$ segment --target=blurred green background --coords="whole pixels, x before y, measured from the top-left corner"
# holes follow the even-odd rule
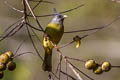
[[[120,15],[120,3],[116,3],[111,1],[112,0],[48,0],[54,2],[54,4],[41,3],[35,10],[35,15],[41,15],[53,13],[53,8],[56,8],[58,12],[61,11],[67,10],[71,8],[75,7],[81,4],[85,4],[85,6],[71,12],[67,13],[68,17],[69,18],[65,19],[64,25],[65,27],[65,31],[69,31],[74,30],[91,28],[96,27],[98,27],[109,23]],[[60,50],[62,51],[64,55],[85,60],[90,59],[94,59],[99,63],[101,63],[106,60],[111,62],[112,65],[120,65],[120,34],[120,19],[113,24],[106,28],[82,40],[81,46],[77,49],[75,48],[75,44],[69,45],[69,46],[62,49]],[[27,54],[19,57],[15,59],[17,66],[16,70],[12,72],[6,70],[5,73],[4,78],[1,80],[47,80],[48,73],[42,71],[41,66],[42,63],[36,53],[32,54]],[[5,29],[11,24],[15,22],[17,20],[22,17],[22,14],[15,11],[11,9],[6,5],[4,4],[3,0],[0,0],[0,34],[2,34]],[[27,34],[26,28],[24,27],[13,37],[4,40],[4,41],[0,42],[0,51],[1,53],[8,50],[15,52],[15,51],[22,40],[26,37],[28,37]],[[91,71],[86,70],[83,63],[74,61],[73,63],[78,67],[84,72],[89,75],[96,80],[120,80],[120,69],[118,68],[112,68],[110,72],[104,73],[101,75],[96,75]],[[59,45],[64,44],[72,40],[72,39],[75,35],[79,35],[81,36],[85,34],[89,34],[86,32],[81,32],[83,33],[79,33],[65,34],[64,35]],[[27,38],[27,40],[21,48],[18,53],[19,54],[23,52],[30,51],[31,51],[35,52],[29,40],[29,38]],[[21,0],[9,0],[9,3],[13,6],[21,10],[24,8],[21,4]],[[48,24],[52,17],[41,17],[43,18],[39,18],[40,24],[43,26],[44,30],[47,24]],[[56,51],[54,49],[53,54],[53,70],[55,70],[58,62],[58,56]],[[41,44],[35,39],[34,38],[34,42],[36,42],[37,48],[38,48],[41,55],[44,56],[44,51]],[[40,39],[42,39],[42,33],[37,31],[37,33]],[[34,22],[32,18],[31,19],[31,23],[37,26]],[[36,3],[31,2],[32,3],[30,3],[33,7]],[[65,76],[62,76],[62,80],[66,80]],[[88,79],[82,75],[83,79],[86,80]],[[70,70],[69,74],[70,74],[74,75]],[[65,69],[64,64],[63,64],[62,68]]]

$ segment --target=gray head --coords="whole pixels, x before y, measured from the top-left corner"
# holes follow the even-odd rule
[[[64,20],[67,16],[68,15],[63,15],[59,13],[57,13],[55,7],[54,9],[54,16],[51,22],[52,23],[62,24],[63,26],[63,22]]]

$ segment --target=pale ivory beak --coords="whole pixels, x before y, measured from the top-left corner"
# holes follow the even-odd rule
[[[64,19],[65,18],[69,17],[67,15],[63,15]]]

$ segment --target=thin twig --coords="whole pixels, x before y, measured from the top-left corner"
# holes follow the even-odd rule
[[[42,1],[42,0],[38,2],[32,9],[33,12],[34,10]],[[30,13],[29,14],[30,16]]]
[[[75,42],[74,40],[70,42],[65,44],[58,47],[60,49],[65,47]]]
[[[28,1],[35,2],[40,2],[47,3],[54,4],[54,2],[46,1],[45,0],[43,1],[39,0],[41,1],[35,0],[37,1],[33,0],[35,1],[32,0],[30,0]]]
[[[20,30],[22,28],[24,24],[21,23],[19,24],[14,28],[10,31],[4,36],[3,35],[2,39],[0,39],[1,42],[3,40],[10,36],[12,35],[10,35],[18,26]],[[14,35],[13,33],[12,36]]]
[[[120,68],[120,66],[113,66],[113,65],[110,67],[115,68]]]
[[[33,54],[33,52],[23,52],[25,53],[21,53],[12,57],[13,59],[22,55],[27,54]]]
[[[55,74],[56,72],[56,75],[59,69],[60,63],[58,63],[56,70]]]
[[[67,59],[78,61],[82,62],[86,62],[86,61],[79,59],[77,59],[69,57],[66,56]]]
[[[76,79],[72,76],[67,73],[66,73],[62,71],[60,71],[60,72],[68,77],[69,77],[73,80],[78,80]]]
[[[59,80],[61,80],[61,72],[60,74],[61,69],[61,65],[62,59],[62,55],[59,55]]]
[[[16,50],[14,54],[15,55],[16,55],[18,51],[26,40],[26,37],[20,44]]]
[[[18,29],[11,33],[9,36],[10,37],[17,33],[24,25],[24,24],[25,23],[21,24],[22,25],[18,27]]]
[[[48,74],[48,80],[55,80],[51,77],[53,76],[49,73],[48,72],[49,76]]]
[[[80,77],[79,72],[78,74],[74,68],[73,70],[73,67],[69,64],[68,63],[69,66],[77,77],[78,77],[79,80],[84,80]],[[57,50],[60,56],[61,55],[64,59],[66,63],[66,60],[65,55],[64,57],[59,49],[57,49]],[[68,62],[68,61],[67,60],[67,62]]]
[[[66,74],[68,74],[68,72],[67,65],[68,65],[66,61],[65,60],[66,68]],[[68,80],[68,75],[65,76],[67,76],[67,80]]]
[[[15,23],[14,23],[10,25],[10,26],[5,29],[5,33],[6,32],[13,26],[19,22],[23,22],[22,21],[23,18],[18,19]]]
[[[57,76],[54,72],[50,72],[51,73],[53,74],[56,79],[59,79]],[[49,72],[48,72],[49,73]]]
[[[103,26],[96,28],[91,29],[91,30],[95,30],[94,31],[88,34],[86,34],[79,38],[83,39],[93,34],[94,34],[102,29],[103,29],[111,25],[115,22],[120,19],[120,17],[118,17],[109,23]],[[63,45],[57,48],[59,48],[60,49],[65,47],[75,42],[75,40],[74,40],[70,41],[70,42]],[[89,28],[89,30],[90,30],[90,29]]]
[[[40,54],[35,45],[30,33],[28,26],[26,24],[26,26],[28,33],[29,37],[34,48],[37,54],[42,61],[43,61],[43,59]]]
[[[68,65],[77,77],[79,80],[83,80],[79,74],[75,69],[69,62]]]
[[[4,0],[4,3],[9,7],[14,10],[18,12],[23,13],[24,11],[17,9],[9,4],[7,0]]]
[[[32,28],[33,27],[29,27],[31,28],[31,30],[35,36],[38,41],[39,41],[39,42],[41,46],[41,41],[38,36]],[[28,22],[29,24],[29,20],[28,18]]]
[[[89,31],[96,30],[104,28],[103,26],[99,27],[93,28],[80,30],[69,31],[63,32],[66,33],[74,33],[81,32],[85,32]]]
[[[37,40],[41,43],[41,41],[38,36],[32,28],[31,29]]]
[[[87,75],[75,66],[69,61],[67,60],[68,63],[77,70],[85,76],[91,80],[95,80],[94,79]]]
[[[94,30],[100,30],[104,28],[109,26],[115,22],[120,19],[120,17],[118,17],[109,23],[103,26],[98,27],[89,29],[85,29],[81,30],[69,31],[63,33],[71,33],[82,32]]]
[[[33,17],[40,28],[44,33],[44,30],[40,24],[38,20],[34,14],[27,0],[25,0],[26,3]]]
[[[35,27],[28,23],[26,23],[28,26],[38,31],[43,31]]]
[[[79,5],[77,7],[67,10],[60,12],[58,13],[62,14],[65,13],[70,12],[79,8],[85,5],[83,4]],[[37,17],[44,17],[53,16],[55,14],[48,14],[44,15],[36,16]],[[33,16],[31,15],[27,15],[31,17]]]

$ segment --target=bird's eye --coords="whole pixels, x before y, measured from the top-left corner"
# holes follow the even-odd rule
[[[62,18],[62,16],[60,15],[58,15],[58,18]]]

